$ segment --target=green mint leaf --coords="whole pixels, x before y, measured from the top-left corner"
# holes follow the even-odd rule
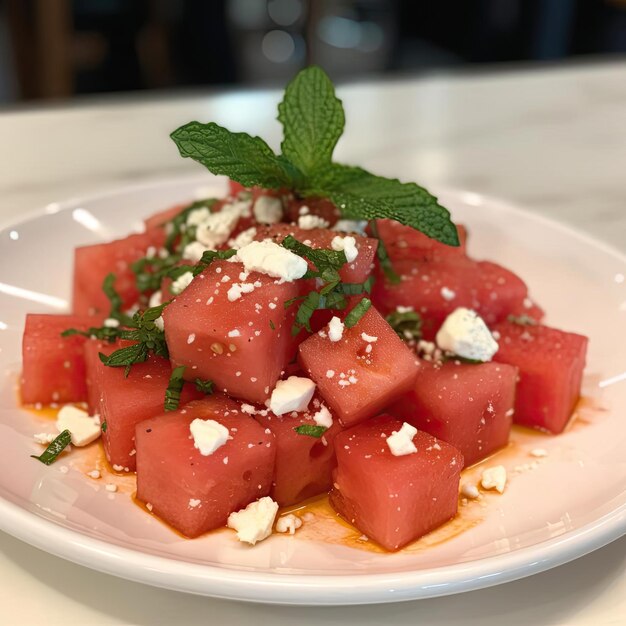
[[[340,283],[337,287],[340,292],[347,296],[360,295],[365,293],[370,294],[375,280],[373,276],[369,276],[364,283]]]
[[[203,393],[208,395],[213,393],[213,389],[214,385],[213,381],[209,380],[203,380],[197,377],[194,382],[197,390]]]
[[[321,277],[327,282],[334,282],[339,280],[338,271],[348,262],[344,252],[326,249],[315,249],[302,243],[295,239],[292,235],[288,235],[281,243],[282,246],[309,261],[316,267],[317,272],[307,272],[304,278]]]
[[[108,425],[106,421],[103,421],[101,425],[101,431],[104,433],[108,432],[107,431]]]
[[[386,320],[402,340],[418,340],[421,336],[421,331],[422,321],[420,315],[414,311],[405,311],[401,312],[395,311],[386,316]]]
[[[269,323],[269,325],[271,329],[271,330],[275,330],[275,326],[273,321],[270,318]]]
[[[345,316],[344,323],[345,327],[350,328],[354,327],[360,320],[363,316],[368,311],[372,304],[368,298],[364,298]]]
[[[53,463],[61,453],[71,442],[71,435],[70,431],[66,429],[59,434],[48,446],[41,455],[31,455],[31,458],[35,458],[45,465],[49,465]]]
[[[458,234],[455,226],[450,219],[449,211],[437,203],[437,199],[423,188],[414,183],[403,183],[396,179],[390,179],[374,175],[361,168],[337,164],[333,164],[316,178],[313,186],[302,193],[307,196],[324,196],[329,198],[339,209],[344,219],[362,220],[372,220],[382,218],[389,218],[417,229],[433,239],[452,246],[459,246]]]
[[[192,121],[174,131],[171,135],[182,157],[190,157],[203,165],[214,174],[225,175],[246,187],[259,186],[266,188],[294,188],[300,185],[301,174],[295,166],[282,157],[276,156],[267,143],[258,137],[253,137],[245,133],[234,133],[212,122],[205,124]]]
[[[174,369],[171,374],[165,393],[164,411],[172,411],[177,409],[179,405],[181,393],[185,382],[183,376],[185,370],[185,366],[179,366]]]
[[[104,365],[111,367],[123,367],[127,368],[125,375],[127,377],[130,368],[133,364],[146,361],[148,357],[148,349],[144,343],[139,343],[116,350],[108,356],[99,352],[99,358]]]
[[[320,438],[324,433],[328,429],[324,426],[304,424],[294,428],[295,432],[300,435],[304,435],[316,438]]]
[[[109,317],[118,320],[122,324],[127,325],[130,320],[129,316],[122,312],[123,301],[121,297],[117,292],[114,285],[116,277],[113,273],[109,273],[105,278],[102,285],[103,290],[110,302],[111,306]]]
[[[507,317],[507,321],[514,324],[524,326],[532,326],[538,324],[537,320],[527,315],[523,314],[518,316],[510,315]]]
[[[333,84],[325,72],[320,67],[312,66],[300,71],[286,88],[283,100],[278,107],[278,119],[283,125],[284,137],[281,147],[284,156],[306,176],[310,176],[322,166],[331,162],[333,151],[344,130],[345,118],[341,101],[336,98]]]

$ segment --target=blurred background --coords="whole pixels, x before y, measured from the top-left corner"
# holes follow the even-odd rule
[[[626,54],[626,0],[0,0],[0,104],[49,99],[66,99],[86,94],[148,90],[173,90],[205,86],[281,84],[307,63],[321,64],[334,79],[347,80],[371,76],[444,71],[515,62],[540,63]]]

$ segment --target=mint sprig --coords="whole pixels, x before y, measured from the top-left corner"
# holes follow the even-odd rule
[[[336,205],[345,219],[368,220],[390,218],[421,231],[428,236],[449,245],[459,246],[458,235],[448,210],[441,206],[433,195],[417,184],[377,176],[361,168],[332,163],[332,154],[344,127],[344,113],[341,101],[336,98],[333,84],[321,68],[313,66],[301,71],[287,87],[279,109],[279,120],[283,126],[282,154],[277,156],[262,139],[243,133],[234,133],[212,122],[205,125],[194,120],[170,134],[182,156],[194,159],[216,174],[225,175],[247,187],[288,188],[300,197],[327,197]]]

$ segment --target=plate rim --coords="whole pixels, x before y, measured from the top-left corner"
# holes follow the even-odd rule
[[[272,604],[329,606],[385,603],[429,598],[470,591],[527,577],[566,563],[600,548],[626,534],[626,502],[579,528],[512,552],[429,569],[379,574],[291,574],[287,572],[264,572],[225,568],[213,565],[187,562],[113,544],[69,528],[0,496],[0,530],[46,552],[92,569],[153,586],[226,599]],[[70,210],[80,204],[175,185],[200,185],[225,179],[221,177],[194,174],[155,178],[53,202],[25,214],[18,220],[0,222],[0,233],[52,214],[45,209],[52,204],[59,205],[54,214]],[[494,205],[499,209],[551,227],[590,246],[622,263],[626,263],[626,253],[569,225],[494,196],[437,185],[435,193],[455,198],[467,205],[469,196],[477,203]]]

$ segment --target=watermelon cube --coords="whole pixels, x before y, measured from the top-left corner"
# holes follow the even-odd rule
[[[493,360],[514,365],[519,368],[519,380],[515,405],[514,421],[519,424],[556,434],[563,431],[579,399],[588,341],[586,337],[537,324],[523,325],[504,321],[493,328],[494,333],[499,333],[498,343],[500,347]]]
[[[42,314],[27,314],[26,319],[22,347],[21,399],[24,404],[42,403],[40,404],[78,402],[87,400],[87,389],[85,379],[85,364],[83,349],[86,338],[79,335],[63,338],[61,332],[73,328],[84,331],[93,325],[93,319],[86,316]]]
[[[163,312],[165,333],[173,365],[186,365],[185,375],[192,379],[197,377],[214,381],[217,389],[251,402],[263,403],[269,396],[284,368],[294,355],[295,347],[291,331],[295,314],[295,306],[285,310],[284,302],[300,295],[300,285],[297,281],[282,283],[266,275],[252,271],[244,282],[238,277],[243,268],[242,264],[216,260],[190,284]],[[252,292],[243,294],[234,301],[229,301],[228,294],[231,287],[242,282],[254,288]]]
[[[110,302],[102,290],[102,283],[109,272],[116,275],[115,288],[123,300],[123,309],[127,309],[137,303],[140,295],[135,285],[135,276],[130,267],[133,262],[145,256],[147,250],[150,246],[159,247],[164,243],[165,235],[163,228],[153,228],[141,234],[131,235],[125,238],[106,243],[77,247],[74,254],[73,312],[78,315],[92,315],[101,319],[108,316],[110,309]]]
[[[335,444],[338,465],[334,477],[334,486],[330,493],[330,503],[340,515],[368,537],[388,550],[396,551],[454,517],[457,511],[459,480],[464,458],[456,448],[419,430],[412,440],[418,452],[401,456],[393,456],[385,440],[392,432],[401,430],[402,422],[388,415],[382,415],[342,432],[336,437]]]
[[[449,246],[433,239],[411,227],[403,225],[392,219],[377,219],[376,224],[378,233],[386,248],[389,258],[393,261],[405,260],[422,261],[434,261],[452,260],[466,257],[467,230],[463,225],[457,225],[457,230],[460,246]]]
[[[137,472],[137,498],[148,505],[150,510],[187,537],[196,537],[208,531],[225,525],[229,514],[268,494],[271,486],[275,451],[273,436],[253,419],[239,412],[235,403],[224,396],[216,395],[188,404],[181,409],[143,421],[136,426]],[[190,423],[195,419],[212,419],[229,429],[231,438],[210,455],[204,457],[196,447],[190,433]]]
[[[108,355],[120,348],[131,344],[128,342],[118,342],[111,344],[89,339],[84,345],[90,413],[98,414],[103,425],[103,433],[102,437],[107,458],[115,470],[121,468],[125,471],[133,471],[135,467],[135,427],[138,422],[163,413],[164,409],[165,392],[168,386],[171,373],[170,362],[160,357],[150,356],[147,361],[133,365],[127,377],[124,376],[124,368],[105,366],[98,357],[99,352]],[[191,385],[186,385],[181,394],[181,405],[204,396]]]
[[[417,370],[417,358],[397,335],[375,308],[371,307],[353,328],[344,328],[342,337],[338,342],[331,341],[326,330],[313,334],[299,345],[299,361],[302,368],[316,383],[319,393],[337,415],[344,426],[350,426],[375,415],[389,405],[399,395],[409,390],[414,382]]]
[[[318,396],[313,398],[309,411],[292,415],[277,416],[270,412],[263,411],[254,417],[258,422],[273,433],[276,441],[276,459],[272,487],[270,495],[280,506],[288,506],[328,491],[332,484],[332,472],[336,464],[334,449],[334,438],[342,429],[338,421],[334,419],[331,427],[326,430],[320,438],[304,434],[299,434],[295,429],[302,425],[316,426],[313,415],[325,406]]]
[[[499,363],[466,364],[455,361],[436,363],[423,361],[419,369],[413,389],[400,398],[388,411],[416,427],[454,446],[463,454],[466,465],[473,464],[507,445],[513,418],[517,372],[516,367]]]

